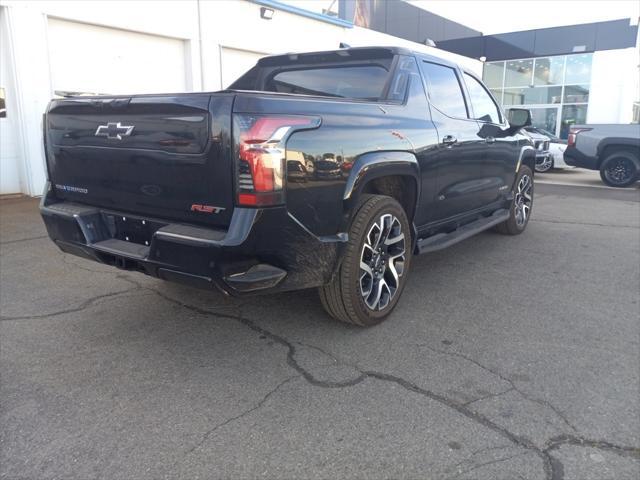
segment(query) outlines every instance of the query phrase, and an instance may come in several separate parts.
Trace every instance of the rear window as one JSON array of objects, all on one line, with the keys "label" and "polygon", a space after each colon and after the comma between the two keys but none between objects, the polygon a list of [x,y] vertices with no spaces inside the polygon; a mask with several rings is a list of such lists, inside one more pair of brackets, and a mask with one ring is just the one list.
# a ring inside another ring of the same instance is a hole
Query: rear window
[{"label": "rear window", "polygon": [[373,65],[363,65],[361,66],[337,67],[324,67],[282,71],[272,76],[265,85],[265,90],[277,92],[361,99],[376,100],[382,97],[389,72],[384,67]]}]

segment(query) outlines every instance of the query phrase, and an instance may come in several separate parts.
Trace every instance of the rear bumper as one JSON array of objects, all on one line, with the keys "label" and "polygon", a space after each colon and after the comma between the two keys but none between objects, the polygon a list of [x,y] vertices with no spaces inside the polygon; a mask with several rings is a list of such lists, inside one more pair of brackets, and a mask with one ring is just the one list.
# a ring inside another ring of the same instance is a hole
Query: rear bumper
[{"label": "rear bumper", "polygon": [[574,147],[567,147],[564,153],[564,160],[567,165],[577,167],[594,170],[599,170],[597,163],[598,163],[598,159],[596,157],[588,156],[584,154],[580,151]]},{"label": "rear bumper", "polygon": [[[274,292],[314,287],[328,283],[337,266],[345,240],[345,236],[317,237],[304,228],[284,207],[264,209],[235,209],[228,229],[224,230],[162,221],[77,203],[58,200],[49,191],[41,200],[40,211],[50,237],[64,252],[123,269],[137,271],[159,278],[208,289],[217,288],[231,295]],[[112,220],[113,216],[125,217],[129,221],[144,221],[153,226],[148,245],[126,241],[118,236]]]}]

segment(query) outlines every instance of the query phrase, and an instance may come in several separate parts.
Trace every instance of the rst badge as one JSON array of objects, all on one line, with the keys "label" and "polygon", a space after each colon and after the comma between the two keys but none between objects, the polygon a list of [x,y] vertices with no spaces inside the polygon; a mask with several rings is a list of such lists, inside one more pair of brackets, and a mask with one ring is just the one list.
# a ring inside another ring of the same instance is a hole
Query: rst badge
[{"label": "rst badge", "polygon": [[191,207],[191,211],[193,212],[208,213],[212,213],[217,214],[225,210],[225,209],[226,208],[207,205],[197,204],[192,204]]},{"label": "rst badge", "polygon": [[130,136],[134,128],[134,125],[129,126],[123,125],[119,122],[109,122],[105,125],[99,125],[95,133],[95,136],[100,137],[106,137],[107,139],[122,140],[122,136]]}]

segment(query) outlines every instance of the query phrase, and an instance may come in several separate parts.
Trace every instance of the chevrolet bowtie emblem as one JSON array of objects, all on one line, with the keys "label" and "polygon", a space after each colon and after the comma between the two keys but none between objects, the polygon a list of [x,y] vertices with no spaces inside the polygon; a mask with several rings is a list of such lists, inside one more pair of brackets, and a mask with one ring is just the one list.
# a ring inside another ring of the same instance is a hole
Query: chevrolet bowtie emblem
[{"label": "chevrolet bowtie emblem", "polygon": [[109,122],[105,125],[99,125],[95,133],[95,136],[100,137],[105,137],[108,139],[114,139],[121,140],[123,136],[130,136],[135,126],[124,126],[119,122]]}]

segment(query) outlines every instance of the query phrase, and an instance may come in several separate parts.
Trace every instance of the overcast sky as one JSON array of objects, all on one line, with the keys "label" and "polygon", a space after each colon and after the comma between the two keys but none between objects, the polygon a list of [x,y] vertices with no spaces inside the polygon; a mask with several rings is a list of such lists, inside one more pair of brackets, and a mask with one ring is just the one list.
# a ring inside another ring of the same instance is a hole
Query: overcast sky
[{"label": "overcast sky", "polygon": [[408,0],[412,3],[426,10],[480,31],[484,34],[491,34],[558,26],[627,18],[632,18],[636,24],[640,13],[640,0]]}]

